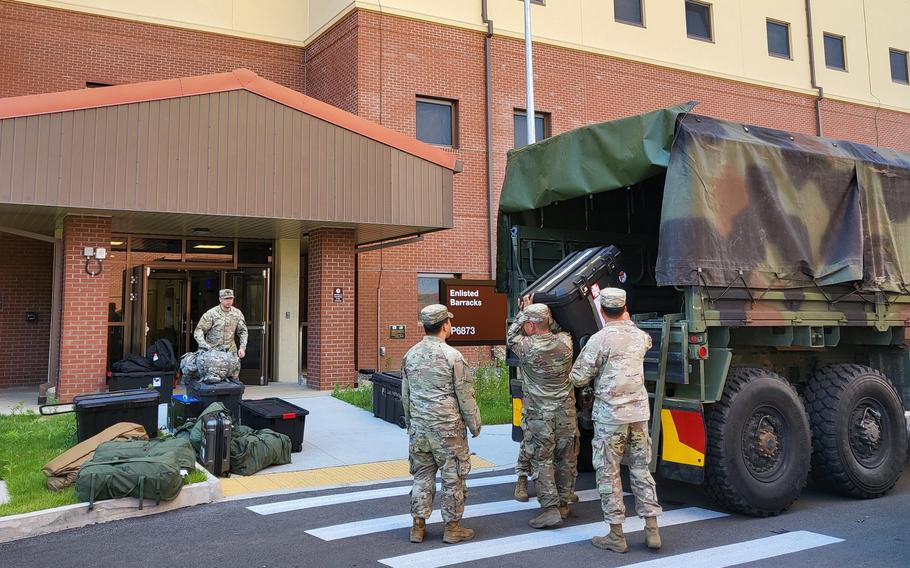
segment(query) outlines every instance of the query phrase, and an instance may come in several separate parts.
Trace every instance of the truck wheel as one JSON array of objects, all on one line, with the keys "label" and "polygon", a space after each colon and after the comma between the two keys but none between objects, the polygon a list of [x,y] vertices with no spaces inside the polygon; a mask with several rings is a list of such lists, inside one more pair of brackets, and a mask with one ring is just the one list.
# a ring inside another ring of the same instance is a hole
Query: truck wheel
[{"label": "truck wheel", "polygon": [[811,445],[809,420],[795,389],[782,377],[769,370],[756,368],[732,368],[728,374],[721,400],[713,405],[708,415],[707,426],[706,487],[717,503],[733,511],[754,516],[776,515],[787,509],[799,496],[807,480],[810,464]]},{"label": "truck wheel", "polygon": [[823,368],[811,378],[805,391],[805,397],[812,427],[813,443],[812,463],[813,477],[819,484],[842,494],[859,498],[877,498],[893,487],[902,473],[907,452],[907,434],[903,409],[899,395],[887,377],[877,370],[857,364],[835,364]]}]

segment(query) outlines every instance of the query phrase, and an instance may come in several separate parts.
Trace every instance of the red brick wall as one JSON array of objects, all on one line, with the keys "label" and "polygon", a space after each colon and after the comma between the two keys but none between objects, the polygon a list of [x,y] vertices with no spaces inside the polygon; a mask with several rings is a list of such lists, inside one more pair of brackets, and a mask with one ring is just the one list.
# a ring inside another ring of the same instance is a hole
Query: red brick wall
[{"label": "red brick wall", "polygon": [[[47,381],[51,313],[53,253],[53,244],[0,232],[0,250],[4,251],[0,267],[0,388],[7,387],[39,384]],[[26,312],[36,312],[39,318],[34,322],[26,322]]]},{"label": "red brick wall", "polygon": [[358,35],[358,14],[354,13],[337,24],[308,46],[305,51],[306,69],[306,94],[354,114],[358,113]]},{"label": "red brick wall", "polygon": [[[86,259],[83,253],[84,246],[110,248],[111,219],[106,217],[68,216],[64,219],[63,243],[64,255],[63,298],[61,325],[60,366],[57,395],[61,402],[67,402],[80,393],[104,390],[107,356],[107,338],[108,270],[92,278],[86,271]],[[95,271],[97,263],[93,261],[89,267]]]},{"label": "red brick wall", "polygon": [[2,64],[0,68],[0,97],[85,88],[86,81],[119,84],[222,72],[245,67],[268,79],[299,91],[304,91],[303,48],[228,36],[143,23],[0,0],[0,37],[2,41]]},{"label": "red brick wall", "polygon": [[[308,287],[307,386],[328,390],[335,385],[345,386],[354,384],[356,377],[354,350],[354,231],[346,229],[321,229],[310,233],[308,252]],[[336,286],[342,288],[342,302],[333,302],[333,290]]]}]

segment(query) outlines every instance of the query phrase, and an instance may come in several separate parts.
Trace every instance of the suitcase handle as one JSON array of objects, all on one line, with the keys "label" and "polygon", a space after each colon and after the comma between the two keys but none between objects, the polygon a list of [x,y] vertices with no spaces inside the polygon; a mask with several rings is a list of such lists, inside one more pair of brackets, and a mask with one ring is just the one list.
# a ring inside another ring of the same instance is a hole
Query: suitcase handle
[{"label": "suitcase handle", "polygon": [[39,406],[39,414],[47,416],[48,415],[62,414],[74,412],[75,408],[74,403],[63,403],[59,404],[47,404]]}]

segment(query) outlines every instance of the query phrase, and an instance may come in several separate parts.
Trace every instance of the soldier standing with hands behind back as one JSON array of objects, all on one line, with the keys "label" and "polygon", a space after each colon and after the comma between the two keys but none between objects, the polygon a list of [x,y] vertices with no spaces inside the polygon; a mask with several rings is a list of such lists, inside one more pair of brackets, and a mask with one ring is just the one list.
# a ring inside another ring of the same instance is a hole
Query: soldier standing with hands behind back
[{"label": "soldier standing with hands behind back", "polygon": [[644,383],[643,363],[645,354],[652,345],[651,338],[630,320],[626,308],[626,291],[616,288],[606,288],[600,292],[599,301],[605,320],[604,327],[592,336],[581,351],[571,371],[571,382],[577,387],[583,387],[593,380],[595,399],[593,413],[595,432],[592,444],[597,484],[605,521],[610,524],[610,534],[592,538],[595,547],[622,553],[628,550],[622,527],[625,516],[619,464],[628,450],[631,487],[635,498],[637,515],[646,519],[645,534],[648,548],[657,549],[661,546],[656,517],[662,513],[657,497],[655,484],[649,470],[651,458],[651,442],[648,429],[649,399]]},{"label": "soldier standing with hands behind back", "polygon": [[471,468],[470,455],[465,431],[467,427],[475,439],[481,431],[480,413],[476,403],[473,378],[461,353],[444,342],[452,333],[451,315],[443,305],[434,304],[421,309],[419,318],[427,335],[408,351],[401,362],[402,375],[401,398],[409,435],[409,451],[410,473],[415,477],[411,497],[412,526],[409,541],[418,543],[424,540],[426,519],[430,516],[435,492],[435,476],[439,469],[442,477],[442,501],[441,512],[445,525],[443,543],[455,543],[472,539],[475,531],[460,525],[464,510],[467,476]]},{"label": "soldier standing with hands behind back", "polygon": [[519,359],[519,367],[524,377],[523,385],[522,428],[526,439],[521,446],[530,454],[532,462],[538,471],[537,490],[542,513],[528,523],[534,528],[543,528],[558,525],[569,515],[569,501],[574,489],[576,416],[574,392],[569,376],[572,364],[572,340],[568,333],[560,332],[547,305],[530,303],[532,298],[524,297],[520,304],[521,311],[507,331],[506,344]]}]

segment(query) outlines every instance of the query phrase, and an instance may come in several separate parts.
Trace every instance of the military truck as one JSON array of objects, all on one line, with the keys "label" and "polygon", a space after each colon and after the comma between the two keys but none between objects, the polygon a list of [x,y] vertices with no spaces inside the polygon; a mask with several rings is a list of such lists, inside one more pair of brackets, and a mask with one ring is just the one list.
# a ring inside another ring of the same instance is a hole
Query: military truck
[{"label": "military truck", "polygon": [[[906,465],[910,390],[910,155],[892,150],[725,121],[695,114],[690,103],[610,122],[583,127],[510,152],[500,202],[497,243],[498,288],[508,293],[514,311],[518,294],[569,253],[595,246],[614,245],[622,251],[629,308],[637,324],[654,338],[645,362],[646,383],[652,400],[653,469],[663,477],[702,485],[721,506],[747,515],[779,515],[798,498],[810,475],[825,488],[857,498],[877,498],[893,487]],[[590,397],[579,392],[582,447],[590,446]],[[515,429],[519,439],[521,385],[511,369]]]}]

